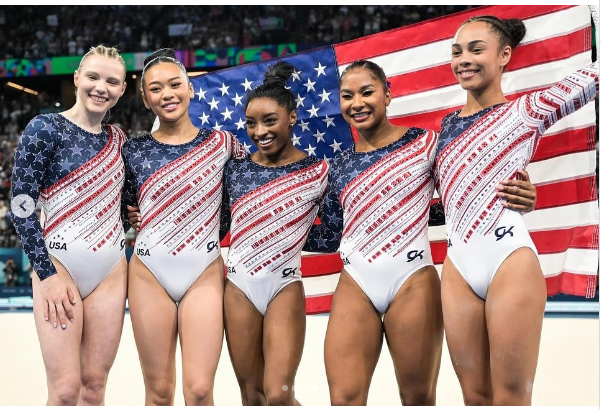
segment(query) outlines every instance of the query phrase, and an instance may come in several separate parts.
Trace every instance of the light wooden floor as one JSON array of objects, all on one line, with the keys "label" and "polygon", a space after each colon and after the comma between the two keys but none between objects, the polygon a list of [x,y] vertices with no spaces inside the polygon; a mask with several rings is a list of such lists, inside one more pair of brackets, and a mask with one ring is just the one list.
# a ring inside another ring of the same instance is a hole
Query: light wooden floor
[{"label": "light wooden floor", "polygon": [[[573,405],[599,406],[599,318],[552,318],[545,318],[539,362],[534,388],[533,405]],[[0,312],[0,405],[44,405],[46,398],[46,380],[39,346],[31,312]],[[308,316],[306,343],[303,357],[296,380],[297,399],[304,405],[330,405],[323,360],[323,344],[328,315]],[[107,405],[144,405],[143,381],[133,337],[131,322],[127,314],[122,340],[114,366],[109,376],[106,398]],[[385,346],[373,379],[368,405],[400,405],[391,359]],[[217,405],[240,405],[239,392],[225,344],[216,376],[215,389],[215,400]],[[458,406],[463,404],[458,382],[453,371],[445,344],[437,394],[438,405],[449,406]],[[178,358],[178,386],[175,405],[184,405],[181,389],[181,362]]]}]

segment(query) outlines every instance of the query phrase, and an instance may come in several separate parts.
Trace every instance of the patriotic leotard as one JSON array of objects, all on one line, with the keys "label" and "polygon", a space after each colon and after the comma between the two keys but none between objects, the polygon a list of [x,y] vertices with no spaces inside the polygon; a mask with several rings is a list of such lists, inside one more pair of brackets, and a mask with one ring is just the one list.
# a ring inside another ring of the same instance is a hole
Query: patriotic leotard
[{"label": "patriotic leotard", "polygon": [[222,177],[225,164],[232,157],[245,156],[244,150],[232,133],[201,129],[193,140],[185,144],[171,145],[159,142],[150,133],[128,141],[123,148],[126,172],[126,181],[124,191],[124,204],[139,205],[141,217],[140,229],[134,250],[136,255],[152,273],[174,301],[179,302],[190,287],[204,271],[220,254],[219,240],[220,212],[222,197]]},{"label": "patriotic leotard", "polygon": [[244,293],[260,313],[264,315],[270,302],[283,287],[301,279],[301,251],[309,231],[316,217],[327,187],[328,164],[314,157],[308,156],[294,163],[277,167],[266,167],[253,162],[250,157],[231,161],[226,165],[223,212],[224,218],[223,228],[227,228],[227,216],[231,217],[230,242],[227,264],[228,270],[227,278]]},{"label": "patriotic leotard", "polygon": [[513,101],[488,108],[468,117],[458,117],[459,111],[449,114],[443,119],[435,165],[436,184],[444,205],[448,240],[448,256],[458,270],[479,297],[485,299],[490,283],[501,264],[512,252],[521,247],[528,247],[537,253],[520,213],[503,207],[495,192],[495,188],[501,180],[513,178],[519,169],[525,169],[531,159],[542,134],[561,118],[574,112],[594,99],[598,91],[598,63],[594,63],[565,78],[549,89],[528,94]]},{"label": "patriotic leotard", "polygon": [[17,199],[26,195],[41,202],[45,217],[43,229],[35,212],[27,217],[20,217],[13,212],[13,221],[27,257],[41,280],[56,274],[56,270],[50,259],[50,255],[57,259],[69,273],[83,298],[87,297],[106,277],[124,256],[124,233],[119,209],[124,176],[124,167],[120,152],[126,137],[119,128],[109,125],[99,134],[86,131],[60,114],[37,115],[27,126],[21,138],[16,152],[12,183],[12,197]]},{"label": "patriotic leotard", "polygon": [[380,313],[385,313],[397,292],[408,278],[419,269],[433,264],[427,232],[430,205],[434,187],[432,169],[437,137],[436,132],[411,127],[399,140],[370,152],[356,152],[354,144],[332,160],[329,178],[329,190],[326,197],[321,218],[322,224],[314,227],[310,233],[305,250],[335,252],[339,245],[344,268],[362,289]]}]

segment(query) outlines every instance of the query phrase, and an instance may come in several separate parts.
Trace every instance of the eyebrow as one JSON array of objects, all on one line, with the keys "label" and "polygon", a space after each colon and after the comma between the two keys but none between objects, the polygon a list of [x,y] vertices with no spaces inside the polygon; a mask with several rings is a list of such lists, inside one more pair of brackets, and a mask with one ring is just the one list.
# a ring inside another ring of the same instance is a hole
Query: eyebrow
[{"label": "eyebrow", "polygon": [[[86,71],[85,70],[84,75],[95,75],[99,77],[101,75],[94,71]],[[110,76],[110,77],[107,78],[110,80],[122,81],[119,78]]]},{"label": "eyebrow", "polygon": [[[481,42],[486,44],[486,41],[482,40],[473,40],[468,43],[468,47],[469,47]],[[451,46],[454,47],[461,47],[458,43],[455,43]]]},{"label": "eyebrow", "polygon": [[[360,88],[360,91],[364,91],[366,89],[370,87],[375,87],[375,85],[373,84],[367,84],[369,85],[365,85]],[[347,89],[341,89],[340,92],[353,92]]]},{"label": "eyebrow", "polygon": [[[167,83],[168,82],[169,82],[176,79],[182,79],[178,76],[168,79]],[[159,80],[151,82],[147,85],[151,85],[156,83],[157,84],[161,84],[161,81],[157,81]]]},{"label": "eyebrow", "polygon": [[[263,115],[264,118],[269,116],[272,115],[277,115],[277,112],[273,111],[275,112],[270,112]],[[254,119],[254,116],[248,116],[247,114],[246,118],[249,119]]]}]

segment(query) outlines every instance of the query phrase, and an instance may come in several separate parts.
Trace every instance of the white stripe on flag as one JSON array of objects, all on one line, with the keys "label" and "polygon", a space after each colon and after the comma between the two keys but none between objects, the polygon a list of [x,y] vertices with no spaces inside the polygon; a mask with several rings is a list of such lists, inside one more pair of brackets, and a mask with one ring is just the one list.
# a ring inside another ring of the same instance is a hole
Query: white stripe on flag
[{"label": "white stripe on flag", "polygon": [[599,223],[599,208],[596,201],[587,202],[557,207],[537,210],[523,215],[529,231],[546,231],[581,226],[593,225]]},{"label": "white stripe on flag", "polygon": [[598,265],[598,250],[568,248],[566,252],[551,254],[545,254],[539,255],[539,259],[542,271],[545,277],[551,277],[559,275],[562,272],[567,272],[575,274],[586,275],[596,274]]},{"label": "white stripe on flag", "polygon": [[595,174],[596,155],[596,151],[587,151],[564,155],[529,164],[526,169],[530,176],[530,180],[537,185],[542,185],[560,181],[571,180],[581,177],[590,176]]},{"label": "white stripe on flag", "polygon": [[327,295],[333,293],[335,289],[339,279],[340,273],[335,273],[335,274],[313,277],[302,277],[303,284],[306,296],[310,296]]}]

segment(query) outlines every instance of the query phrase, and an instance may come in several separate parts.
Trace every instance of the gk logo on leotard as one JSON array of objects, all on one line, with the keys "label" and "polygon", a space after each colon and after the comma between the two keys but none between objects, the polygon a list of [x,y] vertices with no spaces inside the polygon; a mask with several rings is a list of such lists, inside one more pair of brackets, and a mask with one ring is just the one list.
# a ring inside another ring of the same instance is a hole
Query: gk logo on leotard
[{"label": "gk logo on leotard", "polygon": [[343,265],[346,266],[346,265],[350,265],[350,260],[346,257],[341,261],[343,261]]},{"label": "gk logo on leotard", "polygon": [[424,250],[419,251],[415,250],[411,250],[407,255],[407,259],[408,258],[407,262],[409,262],[413,261],[418,257],[421,259],[423,259],[423,254]]},{"label": "gk logo on leotard", "polygon": [[209,253],[216,248],[218,248],[219,244],[219,242],[215,241],[209,241],[211,242],[207,243],[207,253]]},{"label": "gk logo on leotard", "polygon": [[287,268],[283,270],[282,275],[283,279],[285,277],[287,277],[290,275],[295,275],[297,268]]},{"label": "gk logo on leotard", "polygon": [[451,239],[448,239],[447,242],[447,248],[448,248],[452,247],[452,243]]},{"label": "gk logo on leotard", "polygon": [[123,238],[120,243],[120,250],[123,250],[125,245],[125,241]]},{"label": "gk logo on leotard", "polygon": [[498,241],[505,237],[505,235],[510,234],[511,237],[513,237],[513,233],[512,230],[514,226],[510,226],[508,229],[506,226],[500,226],[502,227],[498,227],[495,231],[495,234],[497,238],[496,241]]}]

